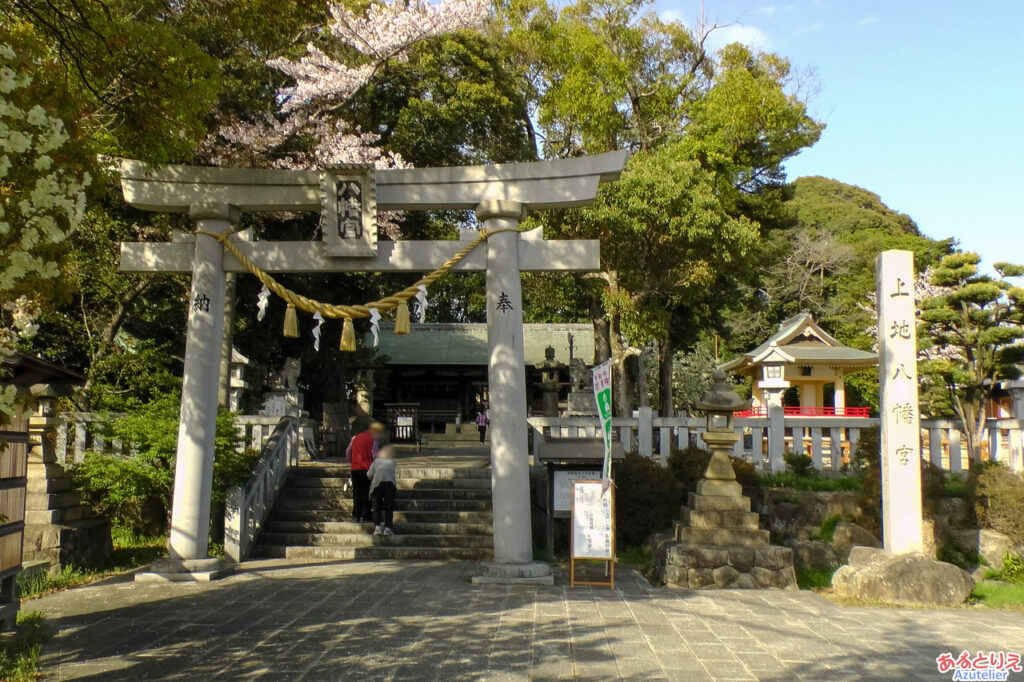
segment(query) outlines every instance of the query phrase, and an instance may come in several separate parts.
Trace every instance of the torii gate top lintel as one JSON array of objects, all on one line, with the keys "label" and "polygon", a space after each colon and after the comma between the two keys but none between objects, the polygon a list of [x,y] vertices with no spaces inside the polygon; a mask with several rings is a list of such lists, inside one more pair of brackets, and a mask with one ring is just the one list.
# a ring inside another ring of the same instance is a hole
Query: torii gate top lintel
[{"label": "torii gate top lintel", "polygon": [[[629,151],[621,150],[597,155],[551,161],[472,166],[378,170],[374,172],[377,208],[394,210],[475,209],[483,200],[496,199],[520,202],[527,210],[563,208],[585,205],[594,199],[599,183],[617,179],[629,155]],[[251,169],[204,167],[178,165],[156,166],[133,160],[121,160],[120,165],[123,193],[128,204],[144,210],[167,212],[187,212],[190,206],[199,203],[229,204],[245,212],[319,210],[321,203],[320,172],[315,170]]]}]

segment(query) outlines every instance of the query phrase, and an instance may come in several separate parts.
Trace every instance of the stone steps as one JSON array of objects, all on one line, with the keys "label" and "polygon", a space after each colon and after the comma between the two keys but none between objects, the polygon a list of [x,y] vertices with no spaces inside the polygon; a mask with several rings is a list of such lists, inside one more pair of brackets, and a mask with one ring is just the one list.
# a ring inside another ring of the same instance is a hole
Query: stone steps
[{"label": "stone steps", "polygon": [[683,507],[681,519],[682,525],[702,529],[723,528],[759,530],[759,514],[755,512],[750,512],[734,510],[696,510]]},{"label": "stone steps", "polygon": [[[404,498],[400,493],[396,498],[395,511],[491,511],[491,499],[476,499],[470,500],[454,499],[414,499]],[[351,512],[353,504],[351,499],[338,497],[325,499],[286,497],[282,491],[282,497],[279,501],[277,507],[283,510],[334,510],[344,512]]]},{"label": "stone steps", "polygon": [[[491,494],[489,489],[481,488],[464,489],[460,488],[437,488],[419,487],[417,488],[399,488],[398,494],[402,499],[415,500],[421,499],[428,500],[479,500],[490,501]],[[281,493],[292,499],[332,500],[345,497],[340,487],[324,487],[286,486]]]},{"label": "stone steps", "polygon": [[25,519],[25,524],[65,524],[71,522],[85,520],[93,518],[92,511],[87,507],[79,505],[77,506],[60,509],[38,510],[26,510]]},{"label": "stone steps", "polygon": [[701,546],[741,546],[768,545],[770,538],[770,531],[757,529],[717,528],[694,528],[678,525],[676,532],[677,540],[688,545]]},{"label": "stone steps", "polygon": [[492,557],[491,548],[417,547],[391,546],[382,544],[370,547],[257,546],[257,556],[272,558],[309,559],[355,560],[482,560]]},{"label": "stone steps", "polygon": [[731,496],[701,495],[691,492],[688,497],[688,507],[700,511],[750,511],[750,498],[743,496]]},{"label": "stone steps", "polygon": [[[405,477],[398,475],[396,483],[397,490],[436,489],[450,489],[457,488],[467,490],[486,490],[489,494],[491,485],[490,477],[450,479],[433,478]],[[348,479],[347,472],[345,476],[296,476],[289,480],[288,487],[295,489],[317,489],[340,490]]]},{"label": "stone steps", "polygon": [[462,548],[477,548],[490,549],[494,543],[491,536],[476,534],[468,534],[446,535],[433,533],[413,535],[407,534],[407,529],[402,525],[400,533],[387,537],[375,536],[370,532],[361,531],[350,533],[281,533],[264,531],[261,535],[261,542],[267,545],[302,546],[311,547],[336,546],[347,547],[371,547],[385,543],[389,546],[407,547]]},{"label": "stone steps", "polygon": [[[276,520],[265,524],[263,533],[299,533],[362,534],[371,535],[373,530],[373,524],[367,523],[324,521],[290,521]],[[482,535],[491,536],[494,527],[489,523],[412,522],[405,519],[398,519],[396,513],[396,522],[402,523],[403,535]]]},{"label": "stone steps", "polygon": [[351,520],[353,501],[341,490],[350,473],[347,465],[321,462],[303,464],[293,469],[258,539],[254,552],[256,556],[308,559],[359,560],[422,560],[426,559],[477,560],[490,558],[493,546],[493,515],[491,509],[491,477],[489,469],[478,467],[419,466],[404,468],[399,460],[396,488],[395,536],[374,536],[372,523],[356,523]]},{"label": "stone steps", "polygon": [[[450,510],[434,511],[411,510],[407,511],[397,510],[394,515],[395,523],[460,524],[492,524],[492,511],[454,511]],[[349,504],[348,514],[339,514],[337,510],[287,509],[278,509],[274,511],[268,524],[276,522],[293,522],[316,523],[345,522],[352,512]]]},{"label": "stone steps", "polygon": [[[397,473],[397,479],[440,479],[447,480],[482,479],[490,480],[491,474],[490,469],[478,467],[416,467],[404,468],[399,459]],[[345,464],[315,463],[309,465],[304,464],[291,474],[292,480],[298,480],[302,478],[349,478],[349,466]]]}]

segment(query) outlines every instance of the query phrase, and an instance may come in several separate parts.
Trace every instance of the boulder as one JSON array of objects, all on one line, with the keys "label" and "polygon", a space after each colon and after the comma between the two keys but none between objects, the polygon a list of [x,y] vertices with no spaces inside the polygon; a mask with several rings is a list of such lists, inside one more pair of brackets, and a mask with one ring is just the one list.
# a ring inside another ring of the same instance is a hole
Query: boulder
[{"label": "boulder", "polygon": [[837,595],[898,604],[923,604],[933,606],[956,606],[964,603],[973,589],[974,581],[969,574],[956,566],[933,559],[922,553],[916,553],[888,556],[878,550],[853,552],[857,563],[840,567],[832,577],[832,587]]},{"label": "boulder", "polygon": [[962,527],[968,524],[971,517],[971,508],[966,499],[960,498],[941,498],[935,502],[933,510],[934,517],[948,527]]},{"label": "boulder", "polygon": [[1002,566],[1003,558],[1006,552],[1014,551],[1014,545],[1011,539],[1003,533],[990,529],[957,529],[949,531],[955,543],[964,549],[980,555],[988,566],[998,569]]},{"label": "boulder", "polygon": [[881,541],[868,531],[855,523],[841,522],[836,525],[833,535],[831,546],[841,562],[847,560],[853,546],[864,546],[878,548],[882,546]]},{"label": "boulder", "polygon": [[890,555],[883,549],[864,546],[854,546],[851,550],[848,562],[849,565],[855,568],[861,568],[887,559]]},{"label": "boulder", "polygon": [[824,542],[809,540],[790,539],[785,542],[785,546],[793,550],[793,562],[795,570],[830,570],[836,568],[840,563],[835,551],[832,547]]},{"label": "boulder", "polygon": [[720,588],[731,587],[741,573],[731,566],[722,566],[713,570],[713,576],[715,585]]}]

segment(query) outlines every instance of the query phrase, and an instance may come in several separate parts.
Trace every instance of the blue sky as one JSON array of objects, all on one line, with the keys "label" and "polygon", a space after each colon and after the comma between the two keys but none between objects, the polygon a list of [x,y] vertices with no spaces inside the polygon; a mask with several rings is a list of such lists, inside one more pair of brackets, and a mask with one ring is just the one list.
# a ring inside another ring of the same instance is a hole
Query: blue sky
[{"label": "blue sky", "polygon": [[[934,238],[955,237],[963,249],[977,251],[988,265],[1002,259],[1024,263],[1024,110],[1024,0],[966,2],[907,0],[793,0],[789,1],[705,0],[704,13],[708,22],[726,25],[711,36],[718,45],[738,40],[788,57],[804,83],[809,73],[816,88],[810,99],[811,114],[828,125],[818,144],[786,163],[790,178],[821,174],[877,193],[887,205],[912,217],[924,233]],[[677,19],[692,27],[701,10],[699,0],[660,0],[655,7],[664,19]]]}]

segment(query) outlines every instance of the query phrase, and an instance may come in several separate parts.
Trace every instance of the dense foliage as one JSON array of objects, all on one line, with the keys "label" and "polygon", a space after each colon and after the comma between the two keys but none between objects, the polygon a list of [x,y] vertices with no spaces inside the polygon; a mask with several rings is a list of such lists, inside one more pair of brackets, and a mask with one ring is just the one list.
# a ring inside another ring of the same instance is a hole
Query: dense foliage
[{"label": "dense foliage", "polygon": [[616,546],[621,549],[642,545],[652,533],[671,528],[679,518],[684,489],[676,478],[667,476],[657,461],[633,454],[627,454],[624,460],[615,464],[613,475],[615,482],[615,516]]},{"label": "dense foliage", "polygon": [[968,479],[969,489],[969,499],[973,502],[974,510],[979,526],[990,528],[1009,536],[1016,546],[1024,544],[1024,479],[1001,464],[992,462],[973,465]]},{"label": "dense foliage", "polygon": [[1001,262],[994,265],[996,278],[979,272],[980,257],[973,253],[957,253],[946,256],[930,274],[929,281],[933,288],[931,295],[920,301],[920,333],[928,348],[920,371],[945,389],[951,410],[961,421],[973,459],[980,459],[982,442],[985,438],[986,405],[1000,381],[1017,378],[1021,373],[1016,364],[1024,358],[1024,289],[1012,280],[1024,276],[1024,266]]},{"label": "dense foliage", "polygon": [[[180,396],[176,393],[170,393],[137,407],[125,416],[111,419],[106,429],[106,437],[121,440],[129,455],[119,457],[93,452],[86,453],[84,462],[71,469],[71,473],[85,500],[97,512],[119,526],[145,534],[157,534],[167,530],[173,490]],[[231,413],[221,410],[218,415],[214,464],[213,501],[223,501],[227,487],[243,483],[249,478],[257,453],[250,451],[239,451],[240,438],[234,426]]]}]

